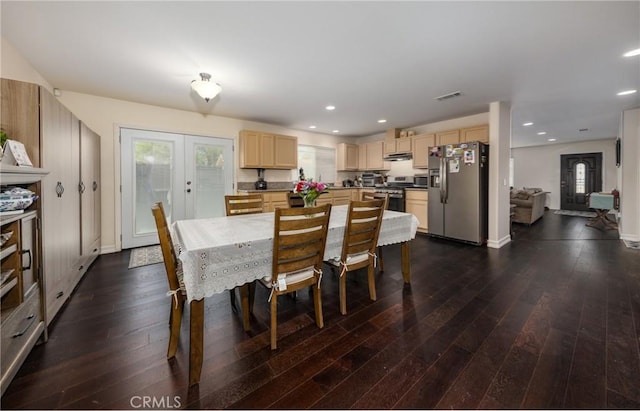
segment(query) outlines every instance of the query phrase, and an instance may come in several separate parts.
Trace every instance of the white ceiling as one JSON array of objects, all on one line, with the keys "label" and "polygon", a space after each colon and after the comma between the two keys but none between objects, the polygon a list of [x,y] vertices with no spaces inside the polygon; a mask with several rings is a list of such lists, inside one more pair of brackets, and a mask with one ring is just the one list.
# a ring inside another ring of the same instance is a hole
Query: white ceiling
[{"label": "white ceiling", "polygon": [[[622,58],[623,53],[640,47],[640,2],[138,2],[15,2],[1,1],[2,34],[55,88],[180,109],[269,123],[302,130],[316,124],[318,132],[331,134],[334,129],[347,136],[368,136],[393,127],[404,128],[487,111],[490,101],[506,101],[512,103],[512,147],[546,144],[549,137],[557,138],[557,143],[616,136],[621,111],[640,106],[640,94],[616,97],[618,91],[640,88],[640,57]],[[200,72],[208,72],[224,87],[221,95],[207,104],[188,87]],[[441,102],[433,98],[459,90],[463,96]],[[338,108],[330,112],[323,108],[330,103]],[[530,127],[521,126],[526,120],[536,123]],[[379,118],[388,119],[387,124],[377,124]]]}]

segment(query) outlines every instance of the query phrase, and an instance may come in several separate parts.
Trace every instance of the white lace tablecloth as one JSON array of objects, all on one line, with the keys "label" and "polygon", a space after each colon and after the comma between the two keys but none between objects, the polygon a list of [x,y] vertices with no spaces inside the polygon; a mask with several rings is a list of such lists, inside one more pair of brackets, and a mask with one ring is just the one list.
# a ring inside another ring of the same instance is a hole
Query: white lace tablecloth
[{"label": "white lace tablecloth", "polygon": [[[182,220],[172,224],[172,234],[183,266],[184,278],[188,302],[202,299],[271,274],[274,221],[274,212],[268,213],[202,219]],[[385,210],[378,243],[380,246],[409,241],[415,237],[419,220],[411,214]],[[332,207],[324,260],[340,257],[348,209],[347,205]]]}]

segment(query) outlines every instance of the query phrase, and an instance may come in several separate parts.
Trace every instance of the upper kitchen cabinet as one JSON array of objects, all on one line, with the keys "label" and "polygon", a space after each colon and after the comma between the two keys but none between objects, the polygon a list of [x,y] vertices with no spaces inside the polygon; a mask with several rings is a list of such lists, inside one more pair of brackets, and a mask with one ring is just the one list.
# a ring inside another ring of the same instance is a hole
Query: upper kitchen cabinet
[{"label": "upper kitchen cabinet", "polygon": [[413,168],[428,168],[428,153],[429,147],[436,146],[436,138],[435,134],[420,134],[412,137],[413,153]]},{"label": "upper kitchen cabinet", "polygon": [[35,167],[40,167],[40,139],[39,104],[39,86],[35,84],[1,78],[1,127],[7,134],[9,139],[18,141],[24,144],[31,161]]},{"label": "upper kitchen cabinet", "polygon": [[338,171],[349,171],[358,170],[359,162],[359,149],[358,145],[354,144],[344,143],[338,143],[338,156],[337,167]]},{"label": "upper kitchen cabinet", "polygon": [[241,130],[239,138],[240,168],[293,169],[297,168],[297,137],[287,136],[255,131]]},{"label": "upper kitchen cabinet", "polygon": [[443,132],[439,132],[435,134],[436,138],[436,145],[451,145],[460,143],[460,129],[455,129],[457,130],[452,130]]},{"label": "upper kitchen cabinet", "polygon": [[400,137],[400,129],[391,129],[387,131],[386,136],[384,142],[384,155],[396,154],[403,153],[410,153],[412,150],[412,142],[411,137]]},{"label": "upper kitchen cabinet", "polygon": [[475,127],[465,128],[460,130],[460,143],[475,141],[479,141],[488,144],[489,142],[489,125],[481,125]]},{"label": "upper kitchen cabinet", "polygon": [[390,163],[383,160],[384,141],[375,141],[373,142],[365,143],[358,145],[359,161],[358,160],[359,170],[386,170],[390,169]]}]

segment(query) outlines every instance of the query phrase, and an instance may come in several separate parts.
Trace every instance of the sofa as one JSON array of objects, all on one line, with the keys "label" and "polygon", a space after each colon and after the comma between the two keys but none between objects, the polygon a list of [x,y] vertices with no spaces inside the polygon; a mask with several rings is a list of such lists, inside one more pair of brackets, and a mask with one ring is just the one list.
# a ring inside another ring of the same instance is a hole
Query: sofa
[{"label": "sofa", "polygon": [[517,206],[511,210],[515,213],[512,217],[512,222],[530,225],[543,216],[545,208],[546,193],[540,188],[524,188],[520,189],[512,189],[510,195],[510,204]]}]

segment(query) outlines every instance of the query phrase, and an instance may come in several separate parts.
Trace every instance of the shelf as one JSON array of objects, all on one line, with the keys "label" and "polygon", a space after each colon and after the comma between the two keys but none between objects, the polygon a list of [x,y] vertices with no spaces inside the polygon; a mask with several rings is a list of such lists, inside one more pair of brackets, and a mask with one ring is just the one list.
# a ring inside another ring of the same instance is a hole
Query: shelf
[{"label": "shelf", "polygon": [[0,289],[0,297],[3,297],[16,286],[18,281],[17,277],[15,277],[9,281],[5,284],[2,285]]},{"label": "shelf", "polygon": [[3,284],[8,280],[10,276],[10,275],[16,270],[12,268],[12,269],[5,270],[1,272],[1,278],[0,276],[1,281],[1,285],[5,285]]},{"label": "shelf", "polygon": [[38,182],[50,172],[42,168],[30,167],[23,167],[4,164],[0,162],[0,173],[2,173],[2,185],[19,184],[26,184]]},{"label": "shelf", "polygon": [[0,259],[3,259],[7,257],[17,250],[17,244],[12,244],[12,245],[0,251]]}]

